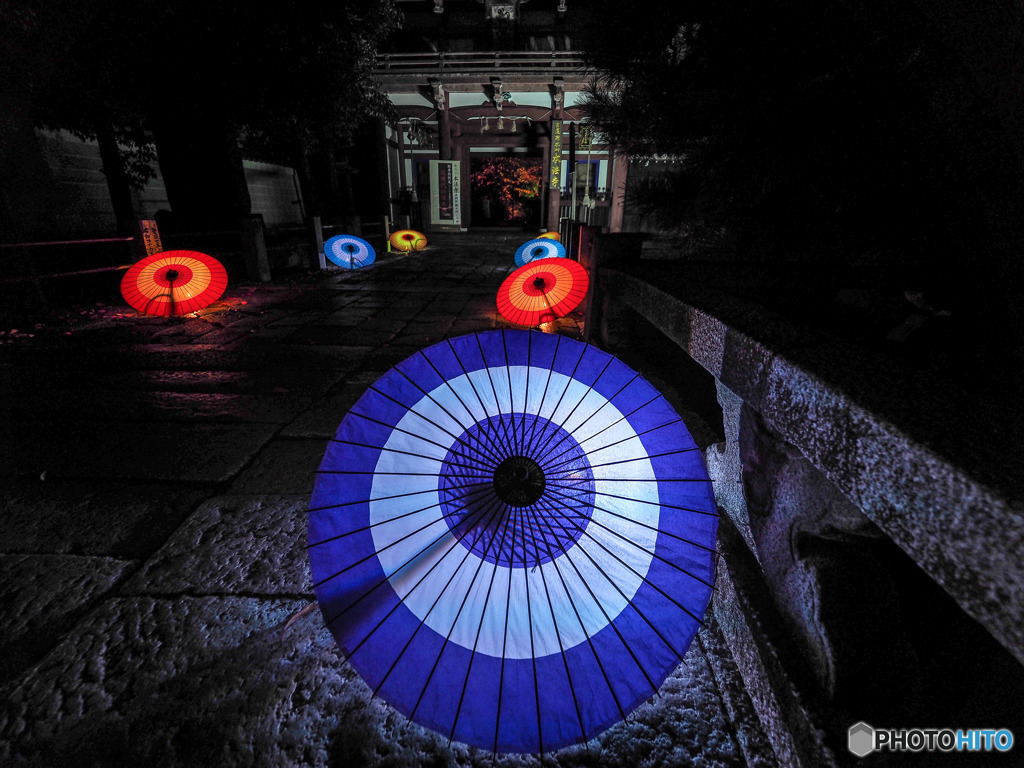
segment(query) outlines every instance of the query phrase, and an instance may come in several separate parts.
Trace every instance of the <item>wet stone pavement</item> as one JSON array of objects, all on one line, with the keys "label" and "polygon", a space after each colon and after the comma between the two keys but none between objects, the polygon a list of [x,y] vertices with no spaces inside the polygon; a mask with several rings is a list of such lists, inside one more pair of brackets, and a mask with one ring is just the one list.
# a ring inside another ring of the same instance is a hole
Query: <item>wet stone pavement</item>
[{"label": "wet stone pavement", "polygon": [[[495,295],[522,237],[434,237],[428,250],[409,256],[382,254],[373,267],[266,285],[231,287],[220,302],[197,318],[146,318],[123,306],[103,317],[0,345],[2,500],[0,571],[0,764],[53,766],[269,766],[540,765],[537,756],[493,755],[440,737],[406,720],[376,698],[341,657],[318,609],[302,612],[314,600],[305,550],[306,507],[326,444],[354,400],[393,364],[442,338],[506,325],[496,313]],[[654,699],[589,744],[543,756],[544,766],[774,766],[722,638],[712,621]],[[558,322],[557,332],[580,338],[584,317],[579,312]]]}]

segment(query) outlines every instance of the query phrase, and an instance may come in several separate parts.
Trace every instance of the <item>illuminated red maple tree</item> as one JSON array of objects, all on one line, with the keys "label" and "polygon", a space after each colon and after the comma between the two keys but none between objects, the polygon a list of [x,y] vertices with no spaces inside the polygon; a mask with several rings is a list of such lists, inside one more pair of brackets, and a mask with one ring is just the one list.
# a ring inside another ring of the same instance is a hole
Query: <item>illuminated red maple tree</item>
[{"label": "illuminated red maple tree", "polygon": [[524,221],[528,216],[526,202],[539,199],[542,180],[542,169],[535,161],[519,158],[503,156],[483,159],[478,170],[470,175],[474,189],[500,203],[505,211],[504,221],[512,223]]}]

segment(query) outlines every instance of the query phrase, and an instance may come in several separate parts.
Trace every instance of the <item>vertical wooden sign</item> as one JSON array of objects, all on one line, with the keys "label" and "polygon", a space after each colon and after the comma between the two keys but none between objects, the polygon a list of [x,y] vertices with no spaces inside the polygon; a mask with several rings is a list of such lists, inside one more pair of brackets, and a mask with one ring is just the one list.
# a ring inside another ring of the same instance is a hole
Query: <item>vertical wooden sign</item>
[{"label": "vertical wooden sign", "polygon": [[461,228],[462,221],[461,212],[461,174],[460,161],[446,160],[430,160],[430,193],[431,225],[441,227],[452,227]]},{"label": "vertical wooden sign", "polygon": [[162,242],[156,220],[137,220],[135,231],[135,248],[137,257],[142,258],[163,251]]},{"label": "vertical wooden sign", "polygon": [[552,124],[551,153],[550,180],[550,189],[561,189],[562,135],[562,124],[561,120],[555,120]]}]

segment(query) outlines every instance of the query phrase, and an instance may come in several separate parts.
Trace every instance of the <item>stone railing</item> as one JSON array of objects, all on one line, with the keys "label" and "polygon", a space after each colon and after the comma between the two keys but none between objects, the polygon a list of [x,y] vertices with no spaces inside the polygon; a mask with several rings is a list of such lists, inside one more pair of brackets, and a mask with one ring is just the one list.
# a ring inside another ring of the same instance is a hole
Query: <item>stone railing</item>
[{"label": "stone railing", "polygon": [[[893,728],[925,724],[894,721],[920,711],[922,699],[935,705],[936,680],[948,672],[930,667],[940,663],[989,664],[996,670],[986,685],[1024,691],[1024,506],[1009,471],[986,438],[986,420],[1000,416],[949,391],[936,391],[919,375],[878,354],[793,324],[727,294],[697,285],[674,284],[670,293],[623,269],[600,268],[592,321],[602,343],[613,350],[628,343],[638,327],[658,329],[714,377],[726,440],[705,450],[722,517],[722,552],[714,608],[779,760],[786,765],[835,765],[847,758],[845,729],[858,719],[890,717]],[[944,711],[956,718],[959,704],[953,692]],[[928,645],[941,635],[942,652]]]}]

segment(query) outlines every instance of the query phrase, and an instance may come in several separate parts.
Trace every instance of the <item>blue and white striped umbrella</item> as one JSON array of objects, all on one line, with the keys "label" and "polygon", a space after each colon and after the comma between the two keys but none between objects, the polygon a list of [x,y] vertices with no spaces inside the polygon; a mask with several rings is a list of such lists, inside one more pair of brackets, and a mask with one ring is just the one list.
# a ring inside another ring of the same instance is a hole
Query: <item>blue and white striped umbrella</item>
[{"label": "blue and white striped umbrella", "polygon": [[715,574],[716,505],[701,453],[676,411],[652,385],[614,356],[579,341],[533,331],[502,330],[456,337],[426,348],[398,364],[372,385],[344,418],[321,463],[310,505],[308,543],[315,592],[325,619],[344,654],[374,692],[411,719],[455,740],[498,752],[543,752],[589,739],[625,717],[652,694],[682,660],[708,606]]},{"label": "blue and white striped umbrella", "polygon": [[519,268],[538,259],[553,258],[562,258],[566,257],[565,247],[558,241],[546,238],[536,238],[523,243],[517,250],[515,254],[515,263]]},{"label": "blue and white striped umbrella", "polygon": [[324,244],[324,252],[326,257],[336,265],[349,269],[354,269],[366,266],[373,263],[375,259],[375,250],[369,242],[353,235],[338,235],[327,240]]}]

